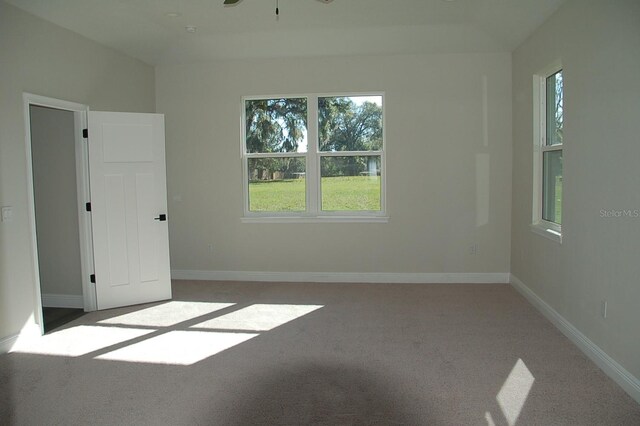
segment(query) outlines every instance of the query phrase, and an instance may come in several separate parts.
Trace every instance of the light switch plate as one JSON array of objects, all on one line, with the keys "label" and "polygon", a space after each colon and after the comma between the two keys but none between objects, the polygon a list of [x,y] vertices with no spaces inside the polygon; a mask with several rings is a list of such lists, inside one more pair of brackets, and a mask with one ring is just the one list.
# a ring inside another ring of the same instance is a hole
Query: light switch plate
[{"label": "light switch plate", "polygon": [[1,210],[1,221],[4,222],[8,222],[12,220],[13,211],[12,207],[8,206],[6,207],[2,207]]}]

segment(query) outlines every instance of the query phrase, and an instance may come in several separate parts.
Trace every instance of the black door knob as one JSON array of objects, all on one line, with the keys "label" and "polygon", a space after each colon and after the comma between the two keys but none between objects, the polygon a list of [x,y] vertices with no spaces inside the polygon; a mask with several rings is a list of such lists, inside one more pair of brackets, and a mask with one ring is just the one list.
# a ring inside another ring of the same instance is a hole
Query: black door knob
[{"label": "black door knob", "polygon": [[162,221],[166,221],[167,219],[167,215],[165,214],[160,214],[159,217],[154,218],[154,220]]}]

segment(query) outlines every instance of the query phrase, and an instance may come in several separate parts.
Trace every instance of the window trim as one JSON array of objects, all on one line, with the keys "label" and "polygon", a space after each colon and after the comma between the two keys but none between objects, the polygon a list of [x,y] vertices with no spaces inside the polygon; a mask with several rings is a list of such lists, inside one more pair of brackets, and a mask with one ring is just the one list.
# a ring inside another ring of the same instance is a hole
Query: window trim
[{"label": "window trim", "polygon": [[[562,244],[562,225],[543,219],[543,202],[544,190],[543,179],[544,173],[543,169],[544,165],[543,157],[545,152],[558,151],[564,151],[564,144],[559,144],[547,146],[545,142],[547,129],[546,90],[546,79],[556,73],[563,70],[562,63],[558,60],[540,71],[533,76],[533,187],[532,220],[530,227],[532,232]],[[564,85],[563,87],[563,101],[564,99]]]},{"label": "window trim", "polygon": [[[386,156],[387,152],[386,135],[386,118],[385,93],[378,91],[363,92],[314,93],[262,95],[242,96],[241,101],[241,115],[240,124],[241,128],[240,149],[242,167],[243,213],[241,223],[296,223],[341,222],[382,223],[388,222],[386,202]],[[354,151],[336,152],[320,151],[318,143],[318,98],[327,97],[357,97],[360,96],[382,96],[382,150],[374,151]],[[248,153],[246,149],[246,113],[245,102],[250,100],[281,99],[288,98],[305,98],[307,102],[307,153],[292,152],[288,153]],[[320,164],[321,158],[334,156],[380,156],[381,167],[380,194],[380,211],[322,211],[321,206],[321,187]],[[248,158],[283,158],[294,157],[305,158],[306,190],[306,210],[297,212],[293,211],[279,212],[253,212],[249,210],[249,195]]]}]

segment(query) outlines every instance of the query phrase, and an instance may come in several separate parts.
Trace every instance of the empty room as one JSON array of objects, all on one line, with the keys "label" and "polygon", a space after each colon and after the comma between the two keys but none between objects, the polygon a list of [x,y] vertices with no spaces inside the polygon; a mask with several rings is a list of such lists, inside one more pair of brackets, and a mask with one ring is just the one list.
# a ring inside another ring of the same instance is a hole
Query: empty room
[{"label": "empty room", "polygon": [[0,0],[0,425],[132,425],[640,425],[640,77],[640,2],[629,0]]}]

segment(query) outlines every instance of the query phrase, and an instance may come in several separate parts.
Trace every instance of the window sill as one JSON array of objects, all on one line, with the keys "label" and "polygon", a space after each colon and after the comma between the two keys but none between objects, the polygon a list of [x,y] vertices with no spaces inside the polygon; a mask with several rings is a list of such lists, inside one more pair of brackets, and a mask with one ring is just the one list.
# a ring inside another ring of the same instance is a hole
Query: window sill
[{"label": "window sill", "polygon": [[531,231],[539,235],[554,241],[562,245],[562,235],[560,226],[554,224],[543,222],[539,222],[530,225]]},{"label": "window sill", "polygon": [[301,216],[297,217],[293,216],[277,216],[275,217],[259,216],[253,217],[241,217],[241,223],[388,223],[390,217],[384,216]]}]

